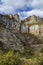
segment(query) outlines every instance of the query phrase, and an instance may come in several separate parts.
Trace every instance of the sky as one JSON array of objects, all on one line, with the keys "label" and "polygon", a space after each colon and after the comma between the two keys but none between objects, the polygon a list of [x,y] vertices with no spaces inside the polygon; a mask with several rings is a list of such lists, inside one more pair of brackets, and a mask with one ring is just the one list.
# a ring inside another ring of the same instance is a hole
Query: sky
[{"label": "sky", "polygon": [[0,0],[0,14],[14,14],[12,15],[17,14],[19,14],[20,18],[23,19],[24,19],[30,16],[35,15],[43,18],[43,0]]}]

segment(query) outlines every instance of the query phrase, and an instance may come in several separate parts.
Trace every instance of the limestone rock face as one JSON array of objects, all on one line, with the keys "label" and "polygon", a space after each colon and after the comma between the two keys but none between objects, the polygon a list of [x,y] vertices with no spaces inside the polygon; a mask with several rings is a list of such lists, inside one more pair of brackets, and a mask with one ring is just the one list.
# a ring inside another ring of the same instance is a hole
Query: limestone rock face
[{"label": "limestone rock face", "polygon": [[[37,22],[40,20],[37,19],[37,17],[35,18],[35,16],[30,17],[22,21],[20,19],[19,15],[17,14],[16,15],[2,15],[0,14],[0,49],[5,50],[7,49],[7,50],[12,50],[13,49],[13,50],[16,49],[16,50],[23,51],[24,48],[30,48],[30,46],[32,46],[32,45],[34,46],[34,44],[40,44],[41,43],[41,40],[36,37],[37,37],[32,34],[33,33],[35,32],[35,34],[37,34],[37,35],[39,34],[39,28],[41,30],[42,33],[41,35],[43,34],[42,29],[43,29],[43,23],[40,28],[38,27],[39,26],[38,23],[36,23],[36,19],[38,20]],[[38,28],[38,31],[35,30]],[[30,21],[32,21],[31,23]],[[37,25],[35,26],[35,25]],[[43,20],[42,20],[43,21]],[[35,22],[35,23],[34,22]],[[34,24],[33,23],[34,23]],[[40,24],[40,23],[39,23]],[[31,33],[31,34],[30,34]],[[38,33],[38,34],[37,33]],[[37,47],[36,48],[37,48]]]},{"label": "limestone rock face", "polygon": [[34,15],[32,16],[31,16],[27,18],[22,21],[21,32],[24,33],[30,33],[35,35],[39,35],[43,36],[43,19]]}]

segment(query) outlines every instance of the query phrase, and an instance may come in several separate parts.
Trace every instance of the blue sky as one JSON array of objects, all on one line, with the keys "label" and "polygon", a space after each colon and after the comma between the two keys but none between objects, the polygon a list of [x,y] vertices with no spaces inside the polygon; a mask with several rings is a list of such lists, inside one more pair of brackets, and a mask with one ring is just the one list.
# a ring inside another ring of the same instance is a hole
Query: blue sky
[{"label": "blue sky", "polygon": [[29,16],[34,15],[38,16],[43,18],[43,0],[0,0],[0,14],[13,14],[13,15],[17,13],[19,14],[21,19],[23,19]]}]

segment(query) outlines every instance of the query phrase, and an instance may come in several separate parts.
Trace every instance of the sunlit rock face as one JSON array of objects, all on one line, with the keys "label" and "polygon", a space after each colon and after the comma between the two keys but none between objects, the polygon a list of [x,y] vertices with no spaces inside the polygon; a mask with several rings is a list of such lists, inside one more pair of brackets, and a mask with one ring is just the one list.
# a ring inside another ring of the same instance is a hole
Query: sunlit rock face
[{"label": "sunlit rock face", "polygon": [[24,24],[22,24],[21,29],[21,33],[28,33],[28,25]]},{"label": "sunlit rock face", "polygon": [[23,22],[21,28],[21,32],[24,33],[30,33],[35,35],[39,35],[43,36],[43,19],[40,18],[34,15],[32,16],[31,16],[27,18],[22,21]]},{"label": "sunlit rock face", "polygon": [[29,27],[30,32],[29,30],[29,32],[36,35],[39,35],[39,26],[37,25],[33,25]]}]

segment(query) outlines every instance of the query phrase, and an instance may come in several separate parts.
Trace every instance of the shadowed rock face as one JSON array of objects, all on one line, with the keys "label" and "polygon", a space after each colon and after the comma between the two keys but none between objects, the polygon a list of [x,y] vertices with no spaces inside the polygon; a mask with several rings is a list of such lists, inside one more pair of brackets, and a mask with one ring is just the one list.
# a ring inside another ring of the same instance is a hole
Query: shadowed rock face
[{"label": "shadowed rock face", "polygon": [[19,48],[22,48],[22,45],[20,41],[16,36],[14,33],[19,33],[19,30],[21,21],[18,15],[17,14],[15,15],[0,15],[0,41],[3,42],[4,46],[3,44],[4,47],[2,48],[6,49],[10,49],[8,50],[15,49],[22,50]]},{"label": "shadowed rock face", "polygon": [[[22,26],[23,24],[24,26],[24,24],[28,19],[25,21],[25,19],[23,23],[22,23],[19,17],[19,15],[15,14],[17,15],[0,15],[0,49],[4,50],[2,49],[7,50],[5,49],[10,50],[14,49],[12,50],[16,49],[15,50],[23,51],[23,50],[25,47],[29,49],[30,47],[34,48],[33,47],[35,48],[39,48],[37,46],[37,44],[42,44],[41,40],[39,39],[35,36],[29,33],[24,33],[23,34],[21,30]],[[29,30],[28,26],[27,29],[25,26],[24,30],[22,28],[23,31],[26,30],[28,32]],[[34,45],[35,43],[36,47]],[[27,30],[28,27],[28,31]],[[32,18],[31,17],[31,19],[32,19]],[[27,23],[26,22],[26,24],[27,24]],[[32,46],[32,45],[33,45],[34,46]]]},{"label": "shadowed rock face", "polygon": [[0,15],[0,26],[8,29],[14,30],[14,34],[15,32],[18,33],[19,31],[21,21],[18,15],[17,14],[15,15]]}]

